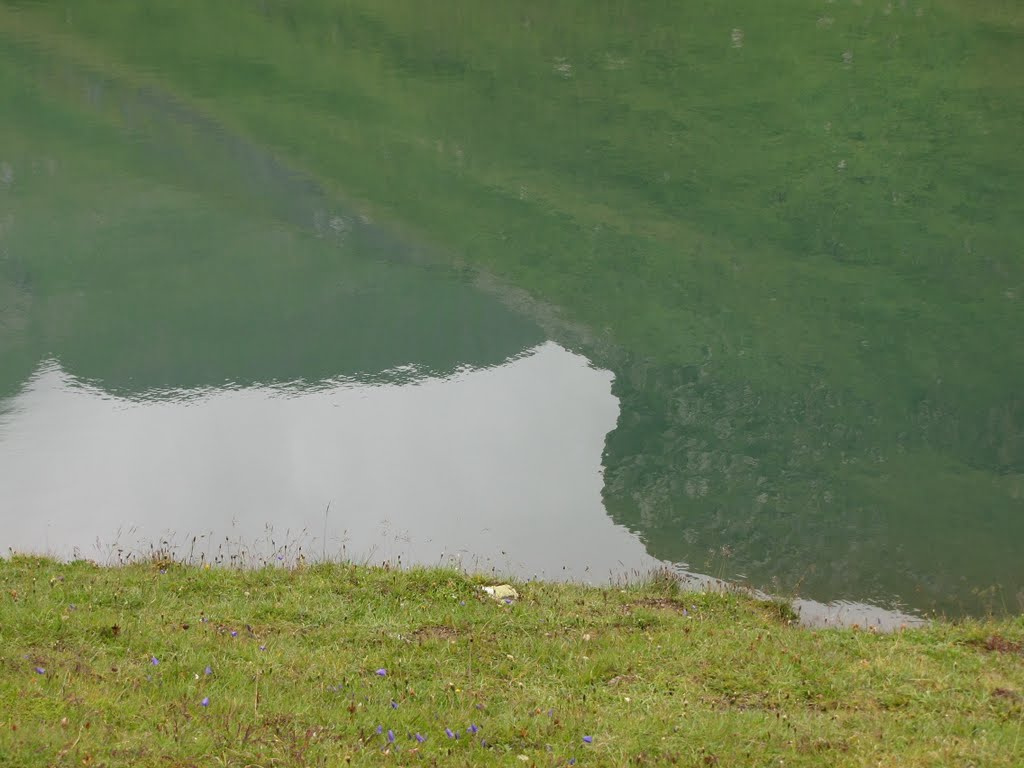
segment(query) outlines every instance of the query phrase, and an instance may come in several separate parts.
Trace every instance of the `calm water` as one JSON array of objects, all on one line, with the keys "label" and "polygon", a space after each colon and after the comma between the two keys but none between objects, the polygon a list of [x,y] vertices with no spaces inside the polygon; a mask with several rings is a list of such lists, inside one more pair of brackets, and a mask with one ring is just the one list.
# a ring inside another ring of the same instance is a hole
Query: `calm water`
[{"label": "calm water", "polygon": [[1019,12],[889,4],[796,2],[770,13],[754,2],[711,11],[629,4],[493,10],[454,0],[436,7],[326,1],[212,10],[199,3],[0,3],[0,514],[5,548],[116,560],[160,546],[194,558],[329,556],[409,562],[450,562],[524,576],[605,580],[662,564],[814,600],[925,611],[1020,610],[1024,596],[1024,343],[1024,163],[1018,151],[1024,102],[1024,24]]}]

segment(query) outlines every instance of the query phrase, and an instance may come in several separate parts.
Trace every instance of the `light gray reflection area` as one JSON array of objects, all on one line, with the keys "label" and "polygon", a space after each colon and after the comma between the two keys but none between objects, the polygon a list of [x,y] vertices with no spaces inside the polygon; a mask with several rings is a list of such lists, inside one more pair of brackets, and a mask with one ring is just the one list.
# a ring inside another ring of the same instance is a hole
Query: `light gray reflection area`
[{"label": "light gray reflection area", "polygon": [[301,540],[311,555],[428,562],[455,556],[467,566],[557,577],[600,578],[656,564],[636,538],[601,514],[601,462],[605,434],[614,427],[618,410],[608,371],[596,370],[585,359],[548,341],[499,366],[463,370],[444,378],[414,378],[407,384],[374,384],[343,377],[313,387],[257,386],[162,393],[160,397],[127,399],[79,381],[49,360],[10,403],[0,434],[0,481],[7,509],[19,512],[5,517],[5,546],[18,550],[47,551],[60,556],[108,556],[118,545],[131,548],[164,538],[181,543],[201,534],[199,550],[211,558],[225,541],[278,546]]}]

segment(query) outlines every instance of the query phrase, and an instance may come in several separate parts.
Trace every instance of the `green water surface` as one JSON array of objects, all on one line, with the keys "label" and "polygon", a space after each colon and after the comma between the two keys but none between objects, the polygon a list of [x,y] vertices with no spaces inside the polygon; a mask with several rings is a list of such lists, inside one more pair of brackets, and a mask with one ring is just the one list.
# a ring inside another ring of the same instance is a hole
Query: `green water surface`
[{"label": "green water surface", "polygon": [[[952,611],[1021,610],[1024,574],[1024,152],[1024,10],[1011,0],[564,1],[492,4],[454,0],[265,0],[246,2],[6,2],[0,3],[0,395],[14,396],[45,357],[117,393],[380,374],[408,362],[442,375],[464,365],[494,365],[549,337],[612,371],[621,414],[603,449],[603,514],[634,534],[654,557],[777,591]],[[467,286],[487,280],[532,298],[498,303]]]}]

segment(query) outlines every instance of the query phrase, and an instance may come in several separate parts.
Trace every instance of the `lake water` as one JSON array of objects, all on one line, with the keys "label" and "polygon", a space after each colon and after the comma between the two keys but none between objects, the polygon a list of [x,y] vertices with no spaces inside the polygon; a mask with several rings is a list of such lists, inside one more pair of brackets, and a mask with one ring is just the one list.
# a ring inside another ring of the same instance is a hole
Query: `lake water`
[{"label": "lake water", "polygon": [[431,10],[404,3],[266,2],[218,10],[190,2],[139,5],[117,2],[0,3],[0,515],[3,549],[116,561],[164,550],[195,559],[259,562],[324,557],[408,563],[452,562],[498,574],[608,582],[666,565],[696,579],[723,578],[877,617],[872,608],[925,612],[1019,611],[1024,603],[1024,310],[1024,161],[1018,151],[1024,102],[1024,20],[995,2],[968,10],[925,4],[795,2],[770,12],[753,2],[715,10],[623,4],[487,9],[453,0]]}]

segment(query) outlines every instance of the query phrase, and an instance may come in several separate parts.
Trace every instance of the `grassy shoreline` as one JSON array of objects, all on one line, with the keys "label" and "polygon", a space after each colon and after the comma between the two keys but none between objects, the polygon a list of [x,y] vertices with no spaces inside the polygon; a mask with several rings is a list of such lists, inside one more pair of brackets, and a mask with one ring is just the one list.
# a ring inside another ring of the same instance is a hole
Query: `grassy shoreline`
[{"label": "grassy shoreline", "polygon": [[506,605],[481,593],[485,579],[442,568],[402,570],[338,564],[248,570],[155,563],[112,568],[15,555],[0,564],[0,765],[570,765],[891,765],[1019,765],[1024,758],[1024,618],[946,623],[884,635],[856,630],[811,630],[794,625],[778,604],[759,602],[739,594],[685,593],[665,578],[625,588],[542,583],[517,584],[521,598]]}]

